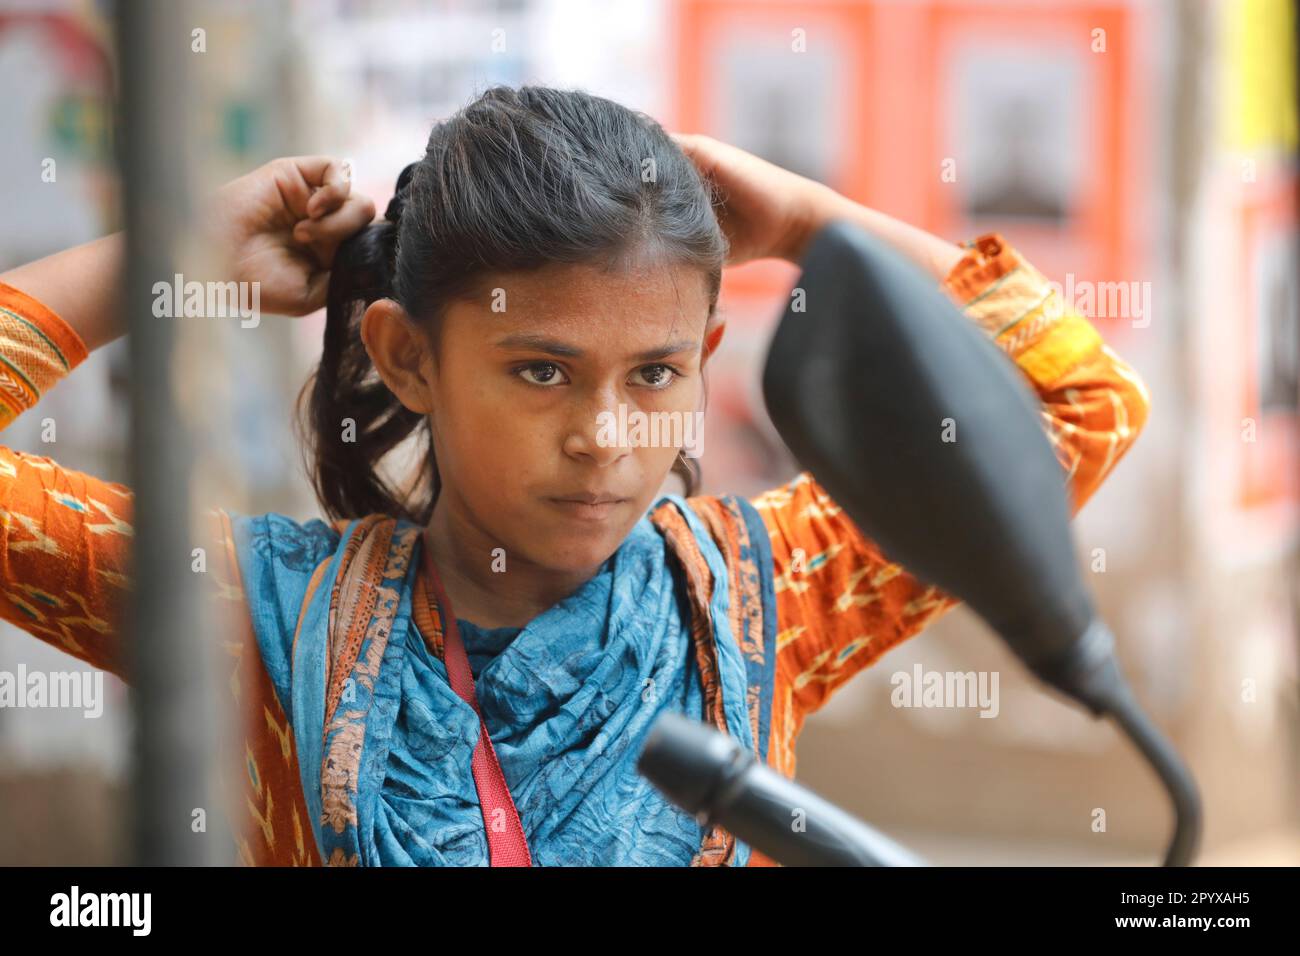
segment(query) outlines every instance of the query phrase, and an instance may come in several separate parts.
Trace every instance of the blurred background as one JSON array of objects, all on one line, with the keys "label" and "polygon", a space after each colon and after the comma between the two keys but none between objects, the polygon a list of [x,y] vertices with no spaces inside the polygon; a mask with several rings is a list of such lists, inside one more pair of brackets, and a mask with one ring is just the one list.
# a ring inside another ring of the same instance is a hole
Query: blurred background
[{"label": "blurred background", "polygon": [[[649,113],[670,129],[707,132],[956,242],[997,230],[1063,290],[1116,290],[1075,302],[1148,384],[1153,402],[1147,431],[1074,523],[1080,556],[1140,698],[1190,763],[1206,800],[1203,863],[1300,865],[1300,556],[1300,269],[1295,0],[924,0],[863,2],[680,0],[375,1],[196,3],[204,95],[194,103],[205,176],[215,185],[278,155],[321,152],[352,158],[356,185],[384,207],[401,167],[420,156],[430,129],[494,82],[580,87]],[[1171,822],[1164,792],[1116,732],[1036,687],[972,614],[960,608],[865,671],[810,719],[798,743],[799,779],[941,864],[1147,864],[1159,859]],[[116,91],[110,3],[0,1],[0,270],[120,228],[120,185],[113,159]],[[122,819],[131,753],[129,695],[110,676],[104,712],[0,709],[0,864],[110,863],[127,858]],[[291,427],[292,404],[319,351],[324,313],[220,336],[216,354],[187,358],[228,427],[216,455],[224,467],[204,506],[318,516]],[[765,417],[758,385],[762,356],[797,270],[763,261],[727,273],[721,301],[729,332],[711,374],[704,492],[754,494],[787,481],[797,470]],[[127,482],[125,344],[103,348],[3,435],[3,443],[112,480]],[[981,719],[976,709],[892,707],[891,674],[924,670],[998,672],[1001,697],[997,719]],[[75,669],[80,664],[7,624],[0,624],[0,670]],[[42,441],[41,419],[58,420],[57,443]]]}]

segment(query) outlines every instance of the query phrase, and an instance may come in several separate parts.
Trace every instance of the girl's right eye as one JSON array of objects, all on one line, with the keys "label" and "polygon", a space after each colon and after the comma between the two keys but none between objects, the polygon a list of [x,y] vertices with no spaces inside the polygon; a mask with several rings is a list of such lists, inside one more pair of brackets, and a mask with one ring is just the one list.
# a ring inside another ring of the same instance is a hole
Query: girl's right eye
[{"label": "girl's right eye", "polygon": [[562,384],[564,380],[562,370],[553,363],[536,363],[516,369],[516,374],[529,384],[541,387],[552,387],[558,384]]}]

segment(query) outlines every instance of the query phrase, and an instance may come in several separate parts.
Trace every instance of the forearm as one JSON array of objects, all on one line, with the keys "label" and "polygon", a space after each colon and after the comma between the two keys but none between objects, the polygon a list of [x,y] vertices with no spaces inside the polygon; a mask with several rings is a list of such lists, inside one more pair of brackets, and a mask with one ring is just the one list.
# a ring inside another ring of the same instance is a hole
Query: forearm
[{"label": "forearm", "polygon": [[0,280],[40,301],[75,330],[91,351],[114,340],[122,334],[118,313],[120,274],[123,252],[122,233],[117,233],[59,252],[0,274]]},{"label": "forearm", "polygon": [[806,232],[806,240],[800,251],[817,231],[829,222],[835,220],[846,220],[862,228],[888,244],[913,262],[939,282],[947,277],[966,251],[962,246],[946,241],[919,228],[857,203],[827,187],[819,187],[814,191],[810,201]]}]

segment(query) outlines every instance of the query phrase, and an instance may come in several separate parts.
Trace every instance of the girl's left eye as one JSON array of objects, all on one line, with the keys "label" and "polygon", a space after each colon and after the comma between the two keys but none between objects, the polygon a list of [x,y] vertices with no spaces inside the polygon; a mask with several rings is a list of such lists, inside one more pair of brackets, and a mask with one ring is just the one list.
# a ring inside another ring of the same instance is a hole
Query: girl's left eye
[{"label": "girl's left eye", "polygon": [[672,383],[677,376],[676,370],[667,365],[659,364],[653,364],[637,369],[634,374],[643,377],[640,383],[652,388],[663,388]]}]

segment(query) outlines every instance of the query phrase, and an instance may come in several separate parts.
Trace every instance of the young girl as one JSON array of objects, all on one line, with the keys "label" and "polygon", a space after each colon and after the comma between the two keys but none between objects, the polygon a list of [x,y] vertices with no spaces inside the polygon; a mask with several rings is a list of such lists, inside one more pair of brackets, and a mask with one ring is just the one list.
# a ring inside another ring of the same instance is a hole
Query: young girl
[{"label": "young girl", "polygon": [[[685,713],[724,730],[780,772],[793,777],[795,741],[806,718],[855,674],[957,603],[883,557],[807,472],[754,499],[697,495],[695,464],[676,448],[615,446],[599,439],[601,412],[692,412],[703,403],[705,364],[722,336],[716,306],[722,266],[775,255],[797,263],[814,232],[831,219],[847,219],[885,239],[927,271],[1018,366],[1036,390],[1077,511],[1127,450],[1145,422],[1148,400],[1140,379],[997,233],[955,247],[738,150],[702,136],[670,136],[648,117],[581,91],[496,87],[432,130],[425,156],[404,170],[382,222],[368,200],[351,194],[345,165],[320,157],[276,161],[225,187],[212,214],[236,279],[260,282],[266,310],[301,315],[328,303],[323,353],[306,402],[314,486],[329,521],[213,513],[219,555],[215,599],[235,602],[245,633],[232,647],[231,700],[246,734],[227,767],[242,860],[248,864],[349,865],[771,865],[758,851],[672,807],[634,768],[652,723],[665,709]],[[126,679],[122,639],[110,625],[125,594],[132,502],[128,489],[61,468],[50,459],[0,449],[2,616],[41,639]],[[110,297],[121,241],[114,236],[0,275],[0,353],[5,424],[114,334]],[[390,483],[377,467],[413,431],[424,457],[417,473]],[[682,475],[688,494],[657,497],[670,469]]]}]

